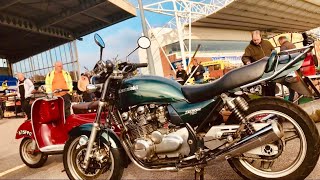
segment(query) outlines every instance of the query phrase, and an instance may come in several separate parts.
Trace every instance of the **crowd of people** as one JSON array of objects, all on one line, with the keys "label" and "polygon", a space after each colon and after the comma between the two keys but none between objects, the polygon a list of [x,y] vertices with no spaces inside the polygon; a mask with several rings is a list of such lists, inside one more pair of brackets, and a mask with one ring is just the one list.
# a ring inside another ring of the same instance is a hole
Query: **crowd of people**
[{"label": "crowd of people", "polygon": [[[261,32],[258,30],[256,30],[251,32],[252,39],[249,44],[245,49],[245,51],[242,57],[242,61],[244,65],[248,65],[255,62],[260,60],[265,57],[269,57],[275,49],[275,47],[267,40],[262,39]],[[188,76],[187,72],[183,69],[181,64],[177,64],[176,77],[175,79],[170,73],[170,78],[178,81],[179,83],[184,84],[187,79],[188,79],[191,75],[194,79],[195,84],[199,84],[203,83],[204,79],[203,73],[205,72],[204,67],[194,58],[193,66],[189,75]],[[293,49],[297,47],[291,42],[290,42],[286,36],[281,36],[277,39],[280,45],[280,52],[283,51]],[[275,96],[276,83],[271,82],[264,85],[262,91],[264,96]],[[306,33],[302,33],[303,41],[303,45],[305,46],[314,42],[309,38]],[[289,95],[289,101],[293,101],[294,96],[295,92],[291,89],[289,89],[290,94]]]},{"label": "crowd of people", "polygon": [[197,59],[193,59],[193,65],[191,69],[191,71],[189,75],[187,74],[186,70],[183,69],[181,63],[177,63],[176,65],[177,67],[176,74],[176,78],[173,78],[171,74],[171,79],[174,79],[178,81],[178,82],[183,85],[188,79],[190,75],[192,78],[193,76],[195,84],[200,84],[204,82],[204,75],[203,75],[205,71],[204,67],[200,64]]}]

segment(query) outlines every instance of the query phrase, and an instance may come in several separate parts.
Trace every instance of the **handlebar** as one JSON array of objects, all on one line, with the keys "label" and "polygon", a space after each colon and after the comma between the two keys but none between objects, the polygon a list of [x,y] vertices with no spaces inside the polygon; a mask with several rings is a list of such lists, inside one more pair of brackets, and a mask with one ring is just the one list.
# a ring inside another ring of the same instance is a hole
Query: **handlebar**
[{"label": "handlebar", "polygon": [[57,89],[52,92],[54,93],[65,92],[69,92],[71,90],[67,89]]},{"label": "handlebar", "polygon": [[148,67],[148,63],[136,63],[132,66],[136,66],[134,67],[139,68]]},{"label": "handlebar", "polygon": [[120,69],[122,73],[126,72],[129,73],[127,72],[132,72],[139,68],[147,67],[148,65],[148,63],[132,63],[124,62],[120,64],[119,65],[119,71]]}]

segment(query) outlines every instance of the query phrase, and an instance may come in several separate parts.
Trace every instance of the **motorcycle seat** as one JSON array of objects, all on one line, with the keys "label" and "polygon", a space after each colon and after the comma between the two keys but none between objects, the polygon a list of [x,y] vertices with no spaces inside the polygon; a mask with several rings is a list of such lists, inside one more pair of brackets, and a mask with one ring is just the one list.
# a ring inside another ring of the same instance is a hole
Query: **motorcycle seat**
[{"label": "motorcycle seat", "polygon": [[266,69],[267,64],[269,61],[269,57],[265,57],[260,60],[251,64],[230,71],[220,78],[210,83],[199,85],[182,86],[181,90],[183,91],[184,96],[188,101],[192,103],[199,102],[210,99],[222,93],[235,88],[249,83],[257,80],[262,77]]},{"label": "motorcycle seat", "polygon": [[83,114],[87,113],[94,112],[97,110],[99,101],[91,101],[93,102],[89,102],[77,104],[73,105],[72,107],[74,114]]}]

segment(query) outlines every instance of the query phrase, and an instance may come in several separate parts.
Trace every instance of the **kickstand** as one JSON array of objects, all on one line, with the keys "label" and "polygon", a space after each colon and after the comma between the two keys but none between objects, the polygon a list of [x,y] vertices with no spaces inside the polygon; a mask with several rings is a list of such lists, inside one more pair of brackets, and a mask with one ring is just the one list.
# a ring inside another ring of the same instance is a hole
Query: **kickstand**
[{"label": "kickstand", "polygon": [[195,173],[195,180],[204,180],[204,168],[196,168]]}]

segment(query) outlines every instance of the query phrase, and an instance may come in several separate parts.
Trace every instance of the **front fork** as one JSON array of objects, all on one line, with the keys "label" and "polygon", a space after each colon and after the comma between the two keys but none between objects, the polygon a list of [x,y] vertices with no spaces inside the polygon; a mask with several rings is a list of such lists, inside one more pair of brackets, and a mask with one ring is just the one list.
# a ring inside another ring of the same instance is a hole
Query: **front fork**
[{"label": "front fork", "polygon": [[105,82],[103,87],[102,92],[101,98],[99,102],[97,113],[95,120],[93,124],[90,136],[88,146],[87,144],[87,149],[83,164],[83,168],[86,169],[88,168],[89,164],[89,160],[93,145],[96,139],[97,133],[100,129],[100,121],[102,112],[104,108],[107,104],[106,100],[105,102],[107,90],[109,82],[110,82],[111,78],[115,78],[113,76],[109,76]]},{"label": "front fork", "polygon": [[100,130],[100,120],[102,111],[106,103],[101,101],[100,100],[97,112],[97,115],[92,127],[92,128],[89,140],[87,147],[87,149],[83,163],[83,168],[87,169],[88,168],[90,155],[93,148],[94,143],[96,139],[98,131]]}]

